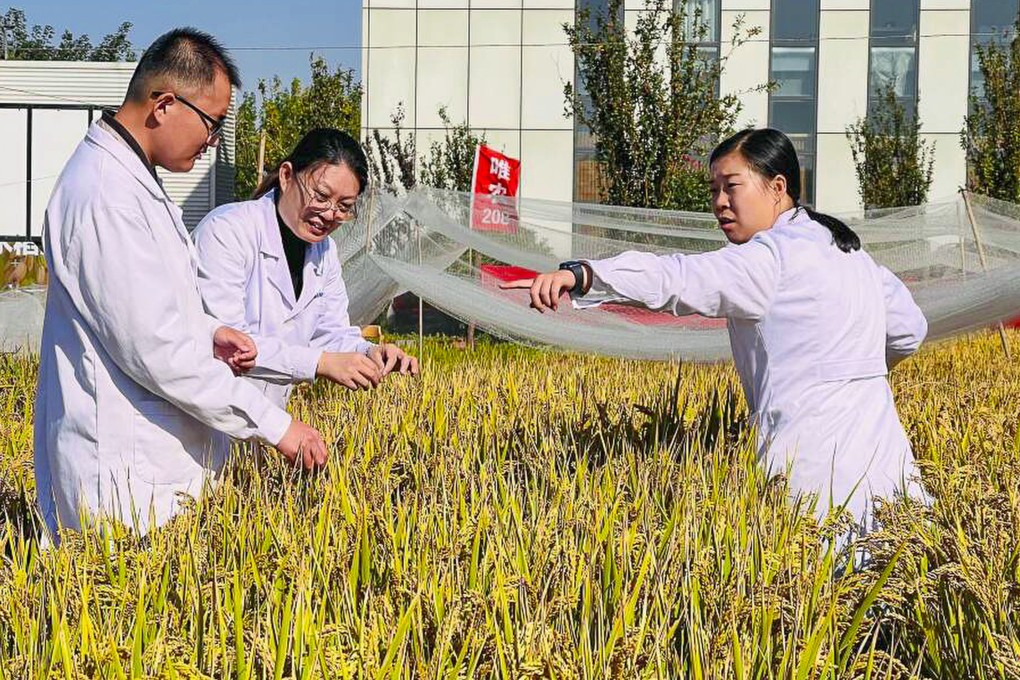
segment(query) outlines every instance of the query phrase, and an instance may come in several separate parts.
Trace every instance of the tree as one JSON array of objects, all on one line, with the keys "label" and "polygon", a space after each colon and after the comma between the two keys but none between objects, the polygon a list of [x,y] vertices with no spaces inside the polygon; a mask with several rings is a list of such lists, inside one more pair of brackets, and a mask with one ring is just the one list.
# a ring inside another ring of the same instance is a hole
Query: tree
[{"label": "tree", "polygon": [[[704,160],[722,136],[731,132],[741,105],[736,93],[720,96],[716,89],[729,55],[709,57],[698,51],[698,44],[708,33],[699,8],[690,17],[683,1],[674,11],[672,0],[647,0],[631,35],[624,24],[623,0],[609,0],[607,15],[592,16],[587,8],[579,12],[576,23],[563,25],[574,55],[579,87],[565,84],[566,112],[592,131],[601,194],[606,202],[617,205],[707,211],[709,207],[708,176]],[[759,28],[744,29],[742,15],[735,24],[731,50],[761,32]],[[768,89],[767,83],[755,90]]]},{"label": "tree", "polygon": [[384,136],[379,129],[373,129],[371,135],[365,140],[365,147],[373,180],[384,189],[393,193],[405,192],[414,188],[417,183],[416,166],[417,161],[416,148],[416,141],[413,133],[408,133],[403,127],[405,112],[401,101],[390,118],[394,131],[393,137]]},{"label": "tree", "polygon": [[487,143],[483,132],[481,136],[475,135],[466,123],[453,125],[445,107],[440,107],[438,114],[444,125],[445,135],[443,141],[434,141],[430,146],[428,155],[422,158],[421,173],[421,182],[427,186],[454,191],[468,192],[472,190],[474,162],[477,146]]},{"label": "tree", "polygon": [[63,30],[58,43],[54,44],[56,30],[51,25],[38,25],[28,26],[24,12],[20,9],[11,7],[2,17],[3,26],[0,30],[3,34],[1,58],[11,60],[58,61],[101,61],[110,62],[135,60],[136,56],[129,38],[132,23],[123,22],[116,31],[103,37],[97,45],[93,45],[87,33],[76,36],[69,30]]},{"label": "tree", "polygon": [[376,181],[392,193],[407,192],[420,183],[426,186],[445,190],[466,192],[471,190],[474,161],[477,146],[487,142],[484,133],[478,135],[465,123],[453,124],[446,107],[439,107],[438,114],[444,126],[444,139],[431,142],[427,155],[418,157],[415,137],[403,129],[404,111],[402,102],[391,116],[394,132],[392,137],[384,136],[379,129],[374,129],[366,141],[371,170]]},{"label": "tree", "polygon": [[967,160],[967,185],[971,191],[1014,203],[1020,203],[1020,18],[1008,45],[995,41],[977,47],[978,64],[984,79],[983,98],[973,91],[970,96],[970,112],[966,117],[961,139]]},{"label": "tree", "polygon": [[307,87],[297,78],[293,79],[288,88],[284,88],[279,78],[275,76],[271,81],[259,80],[255,92],[245,92],[237,112],[235,195],[240,199],[249,197],[258,185],[258,161],[260,141],[264,131],[266,139],[265,169],[274,168],[286,157],[305,133],[317,127],[331,127],[344,130],[356,138],[360,135],[360,113],[362,86],[354,78],[353,70],[338,67],[332,72],[323,58],[312,55],[310,59],[311,80]]},{"label": "tree", "polygon": [[882,90],[873,110],[846,129],[858,180],[859,192],[866,210],[882,208],[919,205],[925,202],[932,182],[934,158],[934,143],[926,143],[920,139],[921,123],[917,116],[910,117],[902,104],[898,101],[894,88],[890,86]]}]

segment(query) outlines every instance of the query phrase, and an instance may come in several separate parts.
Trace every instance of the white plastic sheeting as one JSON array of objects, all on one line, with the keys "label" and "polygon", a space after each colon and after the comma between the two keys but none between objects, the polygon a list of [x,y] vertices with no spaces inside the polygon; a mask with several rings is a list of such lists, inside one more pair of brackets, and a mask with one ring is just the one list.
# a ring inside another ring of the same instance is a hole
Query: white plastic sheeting
[{"label": "white plastic sheeting", "polygon": [[[421,188],[399,198],[379,191],[366,196],[361,217],[334,234],[343,264],[353,323],[368,324],[385,310],[393,296],[408,289],[449,314],[510,340],[620,356],[714,361],[730,356],[724,321],[697,317],[679,318],[620,305],[606,305],[596,310],[574,311],[564,304],[557,313],[540,315],[529,309],[526,291],[502,291],[480,260],[494,261],[535,270],[549,270],[565,259],[606,257],[628,250],[695,253],[722,248],[726,243],[712,215],[524,199],[507,204],[517,215],[516,224],[503,232],[479,231],[471,227],[471,195]],[[1020,206],[971,195],[971,205],[984,254],[984,265],[963,198],[857,216],[842,216],[860,235],[867,251],[907,282],[929,321],[929,339],[945,338],[1020,315]],[[0,295],[0,347],[36,348],[41,324],[42,292],[9,291]]]}]

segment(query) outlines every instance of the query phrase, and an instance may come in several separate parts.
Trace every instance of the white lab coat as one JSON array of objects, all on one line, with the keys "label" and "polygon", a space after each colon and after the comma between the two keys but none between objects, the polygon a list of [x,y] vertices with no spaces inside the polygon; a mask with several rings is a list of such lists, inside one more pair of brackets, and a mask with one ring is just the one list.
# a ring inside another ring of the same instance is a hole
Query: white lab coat
[{"label": "white lab coat", "polygon": [[799,209],[784,212],[771,229],[758,233],[748,242],[704,254],[663,256],[632,252],[592,263],[593,284],[587,295],[574,299],[577,307],[594,306],[606,301],[637,301],[655,310],[727,318],[733,356],[748,403],[759,429],[759,457],[772,473],[785,473],[790,465],[790,484],[794,491],[819,494],[818,514],[826,514],[830,504],[844,504],[868,528],[872,496],[891,497],[898,489],[923,498],[923,493],[912,479],[916,474],[911,448],[897,415],[887,377],[887,364],[916,352],[927,332],[927,322],[903,283],[863,251],[844,253],[833,244],[830,232]]},{"label": "white lab coat", "polygon": [[181,494],[198,495],[223,464],[220,432],[239,438],[256,438],[275,444],[284,436],[292,418],[213,357],[213,333],[222,324],[204,312],[197,281],[197,260],[178,207],[172,203],[138,156],[114,133],[95,123],[73,154],[57,182],[44,217],[44,250],[51,275],[44,320],[35,421],[35,472],[41,512],[54,541],[58,526],[80,529],[79,508],[105,511],[142,531],[168,520],[177,510]]},{"label": "white lab coat", "polygon": [[254,338],[259,348],[256,366],[245,376],[277,405],[284,406],[294,383],[314,381],[321,352],[366,352],[376,346],[362,339],[360,328],[351,325],[348,313],[348,299],[336,245],[328,238],[307,248],[300,299],[296,300],[276,215],[273,191],[259,199],[225,205],[210,212],[200,223],[193,234],[199,258],[199,283],[207,311],[225,324],[243,330]]}]

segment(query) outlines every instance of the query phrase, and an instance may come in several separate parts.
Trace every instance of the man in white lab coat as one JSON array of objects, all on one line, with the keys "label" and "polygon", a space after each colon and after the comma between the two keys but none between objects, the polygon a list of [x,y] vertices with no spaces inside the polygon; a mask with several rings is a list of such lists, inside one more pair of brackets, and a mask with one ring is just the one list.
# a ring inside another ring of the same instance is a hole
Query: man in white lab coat
[{"label": "man in white lab coat", "polygon": [[204,312],[197,284],[197,260],[179,208],[165,194],[154,168],[186,173],[209,147],[216,146],[238,75],[232,60],[212,37],[192,29],[176,29],[157,39],[140,60],[121,108],[93,124],[57,181],[44,219],[44,249],[51,274],[45,316],[35,417],[35,470],[40,510],[51,540],[58,540],[58,528],[80,529],[82,512],[107,514],[144,532],[175,514],[182,494],[197,496],[224,463],[219,438],[257,439],[276,446],[284,456],[309,468],[324,464],[327,451],[318,431],[294,419],[235,374],[252,366],[257,349],[245,334],[223,326]]}]

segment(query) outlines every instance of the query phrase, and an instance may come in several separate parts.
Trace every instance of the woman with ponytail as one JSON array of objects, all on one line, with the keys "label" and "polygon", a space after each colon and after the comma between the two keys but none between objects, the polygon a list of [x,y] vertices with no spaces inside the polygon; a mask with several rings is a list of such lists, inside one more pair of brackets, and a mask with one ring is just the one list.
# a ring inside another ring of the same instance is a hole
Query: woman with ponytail
[{"label": "woman with ponytail", "polygon": [[221,206],[208,214],[192,234],[199,256],[199,284],[207,311],[216,318],[251,335],[259,348],[254,367],[246,374],[275,402],[284,406],[293,384],[323,377],[353,390],[373,388],[391,371],[417,375],[418,361],[393,344],[377,346],[362,339],[360,329],[349,322],[347,296],[337,249],[329,235],[356,216],[358,201],[368,184],[367,160],[357,141],[339,129],[321,128],[307,132],[287,158],[260,184],[252,200]]},{"label": "woman with ponytail", "polygon": [[858,236],[841,221],[801,205],[800,167],[793,145],[783,133],[770,129],[746,130],[729,137],[714,150],[710,159],[713,212],[730,245],[708,254],[663,256],[631,251],[606,260],[565,262],[558,271],[503,286],[530,289],[532,307],[542,312],[556,309],[561,296],[569,293],[577,308],[593,307],[605,302],[631,302],[680,315],[696,314],[727,319],[733,357],[759,434],[759,458],[771,473],[788,473],[793,493],[818,494],[817,514],[825,516],[834,505],[848,508],[865,532],[871,524],[872,498],[904,493],[922,498],[910,445],[898,418],[887,378],[888,369],[917,350],[927,332],[927,322],[903,283],[863,251]]}]

